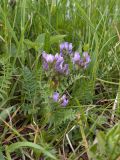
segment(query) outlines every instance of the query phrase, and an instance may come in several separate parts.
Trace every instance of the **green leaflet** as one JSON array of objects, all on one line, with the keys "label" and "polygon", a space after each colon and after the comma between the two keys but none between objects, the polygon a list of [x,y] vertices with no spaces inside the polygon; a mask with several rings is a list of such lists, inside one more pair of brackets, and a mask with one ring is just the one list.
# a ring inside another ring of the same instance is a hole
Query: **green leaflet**
[{"label": "green leaflet", "polygon": [[7,118],[11,111],[12,111],[13,107],[9,107],[9,108],[3,110],[0,114],[0,125],[2,121],[1,120],[1,119],[4,120]]}]

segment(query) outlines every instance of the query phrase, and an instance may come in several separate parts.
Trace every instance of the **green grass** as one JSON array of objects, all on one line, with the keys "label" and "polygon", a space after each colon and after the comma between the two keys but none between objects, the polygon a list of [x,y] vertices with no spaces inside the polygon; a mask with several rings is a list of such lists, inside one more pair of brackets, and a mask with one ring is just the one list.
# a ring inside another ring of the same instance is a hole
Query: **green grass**
[{"label": "green grass", "polygon": [[[40,158],[51,159],[77,160],[81,157],[84,160],[88,160],[87,156],[92,160],[116,160],[120,155],[120,122],[119,124],[120,116],[120,33],[120,11],[119,13],[120,4],[120,0],[9,0],[0,0],[0,138],[0,160],[22,159],[39,160]],[[65,41],[71,42],[76,50],[80,52],[84,50],[89,52],[92,61],[86,71],[82,72],[77,72],[69,77],[69,81],[65,80],[59,85],[58,89],[60,93],[68,92],[70,97],[69,105],[65,108],[58,106],[54,106],[49,97],[52,95],[53,90],[50,86],[50,80],[45,77],[44,69],[42,69],[41,56],[42,50],[54,54],[59,51],[59,44]],[[113,108],[115,101],[117,96],[117,105]]]}]

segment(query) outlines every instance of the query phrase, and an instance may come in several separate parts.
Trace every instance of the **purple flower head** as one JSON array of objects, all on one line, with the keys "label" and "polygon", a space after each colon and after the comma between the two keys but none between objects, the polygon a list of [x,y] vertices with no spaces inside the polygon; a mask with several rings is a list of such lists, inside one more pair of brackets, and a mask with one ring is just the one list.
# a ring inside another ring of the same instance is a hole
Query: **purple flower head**
[{"label": "purple flower head", "polygon": [[60,50],[61,52],[64,48],[64,43],[61,43],[60,46]]},{"label": "purple flower head", "polygon": [[46,58],[47,63],[53,63],[54,59],[55,59],[54,55],[50,54],[48,54]]},{"label": "purple flower head", "polygon": [[42,53],[43,65],[43,69],[45,69],[47,71],[48,70],[50,66],[49,65],[53,64],[54,60],[55,60],[55,56],[51,54],[48,54],[45,52]]},{"label": "purple flower head", "polygon": [[42,53],[42,58],[45,60],[47,56],[47,54],[44,50]]},{"label": "purple flower head", "polygon": [[53,100],[56,102],[58,102],[59,98],[59,93],[58,92],[54,92],[53,96]]},{"label": "purple flower head", "polygon": [[64,42],[64,48],[67,52],[69,48],[69,43],[68,42]]},{"label": "purple flower head", "polygon": [[88,56],[88,52],[83,52],[83,56],[85,59],[86,63],[90,63],[91,60],[89,54]]},{"label": "purple flower head", "polygon": [[65,93],[61,98],[61,106],[65,107],[67,105],[69,101],[66,96]]},{"label": "purple flower head", "polygon": [[42,55],[43,60],[47,62],[48,63],[53,63],[54,59],[55,59],[54,55],[50,54],[48,54],[45,52],[43,52]]},{"label": "purple flower head", "polygon": [[60,73],[63,74],[68,75],[69,73],[69,69],[68,64],[64,64],[64,61],[57,61],[55,65],[55,70]]},{"label": "purple flower head", "polygon": [[74,65],[75,63],[79,64],[79,63],[81,59],[80,60],[80,56],[79,52],[75,52],[74,55],[73,59],[72,60]]},{"label": "purple flower head", "polygon": [[88,53],[89,52],[83,52],[83,65],[85,69],[91,61],[90,57]]},{"label": "purple flower head", "polygon": [[64,42],[65,43],[61,43],[60,46],[60,55],[63,55],[64,51],[67,51],[70,55],[72,52],[72,43]]},{"label": "purple flower head", "polygon": [[65,107],[68,103],[70,101],[66,98],[68,97],[64,94],[60,99],[60,96],[58,92],[54,92],[53,96],[53,100],[54,102],[58,102],[60,105]]},{"label": "purple flower head", "polygon": [[57,53],[55,56],[56,63],[59,64],[63,62],[64,62],[64,58],[60,55]]},{"label": "purple flower head", "polygon": [[65,62],[61,61],[63,62],[56,62],[55,66],[55,70],[58,72],[62,73],[63,67],[63,63]]},{"label": "purple flower head", "polygon": [[56,62],[55,65],[55,70],[60,73],[68,75],[67,74],[69,73],[68,64],[64,64],[64,59],[60,54],[56,54],[55,57]]}]

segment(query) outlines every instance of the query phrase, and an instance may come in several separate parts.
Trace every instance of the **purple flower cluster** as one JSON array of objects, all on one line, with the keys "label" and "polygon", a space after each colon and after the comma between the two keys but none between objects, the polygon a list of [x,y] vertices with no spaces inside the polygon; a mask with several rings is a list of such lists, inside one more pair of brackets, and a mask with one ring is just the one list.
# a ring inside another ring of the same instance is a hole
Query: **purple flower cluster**
[{"label": "purple flower cluster", "polygon": [[43,68],[46,70],[48,70],[50,65],[53,63],[55,58],[54,57],[52,54],[48,54],[45,52],[42,53],[43,63]]},{"label": "purple flower cluster", "polygon": [[69,66],[66,62],[65,64],[66,59],[65,56],[70,55],[71,60],[72,58],[73,65],[75,65],[79,67],[80,68],[85,68],[83,69],[87,68],[87,67],[91,60],[89,55],[88,52],[83,52],[82,57],[81,57],[79,52],[73,52],[72,50],[73,48],[72,43],[65,42],[60,44],[60,54],[58,54],[58,53],[54,55],[50,54],[48,54],[45,52],[42,53],[43,64],[43,68],[47,71],[51,70],[51,69],[55,72],[53,73],[58,73],[66,75],[70,74],[69,73]]},{"label": "purple flower cluster", "polygon": [[69,101],[67,98],[68,97],[64,94],[61,98],[58,92],[54,92],[53,97],[53,101],[55,102],[59,102],[61,106],[65,107],[65,105],[66,107]]},{"label": "purple flower cluster", "polygon": [[60,55],[62,55],[63,57],[64,53],[68,52],[66,53],[70,54],[72,53],[72,47],[73,49],[72,43],[64,42],[65,43],[61,43],[60,46]]},{"label": "purple flower cluster", "polygon": [[90,62],[91,60],[89,55],[88,52],[83,52],[83,55],[81,59],[79,52],[75,52],[73,58],[72,57],[73,64],[80,66],[78,67],[86,68]]},{"label": "purple flower cluster", "polygon": [[57,53],[55,56],[56,63],[55,66],[55,70],[59,73],[67,75],[69,74],[69,68],[68,64],[66,64],[64,63],[64,59],[61,55]]},{"label": "purple flower cluster", "polygon": [[[79,68],[87,68],[87,67],[91,61],[90,57],[88,53],[89,52],[83,52],[83,53],[81,56],[79,52],[73,52],[73,48],[72,43],[65,42],[60,44],[60,51],[59,55],[57,52],[55,55],[49,54],[45,52],[42,53],[43,67],[44,70],[48,72],[51,79],[56,83],[56,80],[59,81],[61,80],[59,75],[63,75],[67,76],[68,75],[70,71],[68,62],[71,61],[73,65],[73,68],[75,65],[75,69],[77,66],[77,70]],[[66,95],[60,96],[58,92],[54,92],[53,96],[53,100],[54,102],[58,102],[61,106],[65,106],[67,105],[69,101]]]},{"label": "purple flower cluster", "polygon": [[45,52],[42,53],[43,63],[43,67],[47,72],[49,69],[53,69],[55,73],[56,72],[62,74],[68,75],[69,73],[69,68],[68,64],[65,64],[63,56],[61,56],[61,55],[57,53],[56,55],[48,54]]}]

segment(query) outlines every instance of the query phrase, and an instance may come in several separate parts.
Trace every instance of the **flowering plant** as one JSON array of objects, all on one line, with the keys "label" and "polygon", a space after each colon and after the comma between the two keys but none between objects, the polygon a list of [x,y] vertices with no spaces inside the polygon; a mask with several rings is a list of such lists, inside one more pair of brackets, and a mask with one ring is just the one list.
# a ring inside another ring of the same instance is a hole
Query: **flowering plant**
[{"label": "flowering plant", "polygon": [[[65,42],[60,44],[60,53],[56,53],[55,55],[46,53],[44,50],[42,53],[42,61],[43,69],[48,73],[48,77],[50,77],[50,81],[53,81],[56,85],[56,90],[58,86],[58,85],[62,78],[67,77],[70,73],[73,70],[70,68],[70,64],[72,61],[72,68],[73,68],[77,70],[81,69],[86,69],[89,64],[91,60],[89,55],[88,52],[83,52],[82,56],[80,56],[80,53],[76,51],[74,53],[72,43]],[[58,102],[61,106],[65,106],[67,105],[69,101],[66,94],[63,94],[61,97],[58,92],[55,91],[53,94],[53,100],[54,102]]]}]

